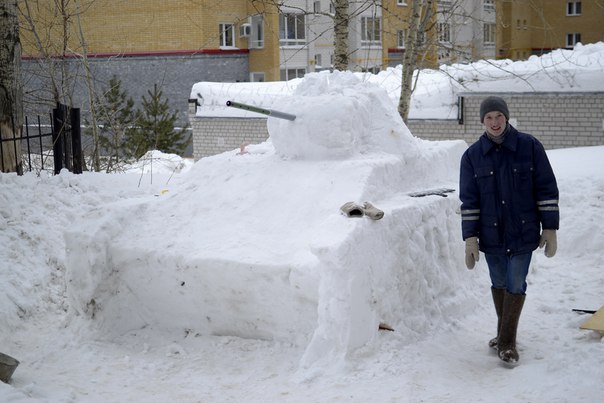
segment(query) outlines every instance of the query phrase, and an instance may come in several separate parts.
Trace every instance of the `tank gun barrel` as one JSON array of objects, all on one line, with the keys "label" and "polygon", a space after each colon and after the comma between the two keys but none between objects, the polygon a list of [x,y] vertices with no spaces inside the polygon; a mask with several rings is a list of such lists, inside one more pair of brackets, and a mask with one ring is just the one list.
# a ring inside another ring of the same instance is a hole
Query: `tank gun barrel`
[{"label": "tank gun barrel", "polygon": [[226,103],[227,106],[258,113],[277,118],[293,121],[296,119],[296,115],[294,115],[279,111],[255,106],[228,100]]}]

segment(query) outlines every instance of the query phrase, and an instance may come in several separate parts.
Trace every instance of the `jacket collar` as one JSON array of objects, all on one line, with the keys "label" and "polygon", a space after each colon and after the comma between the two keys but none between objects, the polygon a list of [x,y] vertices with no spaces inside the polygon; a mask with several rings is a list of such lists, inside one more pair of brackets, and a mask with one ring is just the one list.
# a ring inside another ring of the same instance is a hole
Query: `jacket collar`
[{"label": "jacket collar", "polygon": [[[516,151],[517,144],[518,138],[518,132],[511,124],[507,123],[508,127],[507,127],[504,141],[501,146],[505,147],[514,152]],[[489,139],[485,131],[480,138],[481,149],[484,156],[493,148],[498,145]]]}]

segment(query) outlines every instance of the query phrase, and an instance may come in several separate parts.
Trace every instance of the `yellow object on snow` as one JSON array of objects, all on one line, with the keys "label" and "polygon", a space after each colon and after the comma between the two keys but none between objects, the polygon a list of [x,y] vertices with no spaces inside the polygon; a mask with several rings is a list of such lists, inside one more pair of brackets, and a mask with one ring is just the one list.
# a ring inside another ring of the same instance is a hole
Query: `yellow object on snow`
[{"label": "yellow object on snow", "polygon": [[598,310],[588,319],[580,326],[581,329],[594,330],[604,334],[604,306]]}]

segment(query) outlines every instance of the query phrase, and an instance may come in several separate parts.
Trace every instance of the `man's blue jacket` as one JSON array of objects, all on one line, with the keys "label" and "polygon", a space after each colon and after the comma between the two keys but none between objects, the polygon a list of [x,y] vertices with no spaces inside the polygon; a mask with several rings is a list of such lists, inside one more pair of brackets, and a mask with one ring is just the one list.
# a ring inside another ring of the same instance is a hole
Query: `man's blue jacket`
[{"label": "man's blue jacket", "polygon": [[475,236],[479,238],[480,251],[490,254],[518,254],[531,252],[538,247],[541,229],[559,229],[558,189],[556,179],[543,146],[535,137],[518,131],[509,124],[503,143],[499,145],[490,140],[485,133],[465,151],[461,159],[460,176],[460,191],[463,240]]}]

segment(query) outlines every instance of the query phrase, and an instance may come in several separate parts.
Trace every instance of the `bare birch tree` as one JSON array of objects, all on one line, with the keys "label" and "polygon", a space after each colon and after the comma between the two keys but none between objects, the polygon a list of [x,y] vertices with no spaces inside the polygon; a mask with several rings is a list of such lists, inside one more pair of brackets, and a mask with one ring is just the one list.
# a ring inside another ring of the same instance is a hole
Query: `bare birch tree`
[{"label": "bare birch tree", "polygon": [[45,103],[53,107],[59,103],[70,104],[73,79],[69,71],[69,64],[65,56],[69,54],[70,28],[70,0],[53,0],[49,1],[35,0],[19,0],[19,12],[24,21],[23,28],[25,37],[26,33],[30,33],[29,37],[32,42],[28,43],[31,49],[35,49],[34,60],[40,67],[40,71],[51,85],[45,88],[40,88],[32,98],[32,102]]},{"label": "bare birch tree", "polygon": [[424,40],[424,33],[430,30],[428,26],[432,21],[434,6],[433,0],[412,0],[412,10],[409,23],[409,40],[403,57],[401,91],[398,107],[398,112],[405,122],[407,122],[410,108],[410,103],[414,85],[413,78],[414,72],[417,66],[418,54]]},{"label": "bare birch tree", "polygon": [[80,17],[96,0],[19,0],[20,14],[24,21],[24,26],[30,34],[30,46],[37,52],[35,60],[39,66],[38,74],[44,75],[45,81],[50,83],[50,87],[37,90],[37,95],[31,97],[32,101],[54,107],[60,103],[73,106],[72,100],[76,81],[80,79],[77,73],[78,69],[73,67],[75,63],[81,63],[88,92],[88,106],[92,120],[93,149],[92,168],[96,171],[100,171],[100,151],[98,133],[96,122],[97,108],[93,76],[87,56],[88,48]]},{"label": "bare birch tree", "polygon": [[[260,3],[273,7],[280,11],[285,8],[296,10],[296,12],[305,15],[320,15],[329,18],[333,21],[334,49],[334,69],[344,71],[348,69],[350,52],[349,45],[349,28],[351,19],[355,17],[350,12],[350,0],[332,0],[333,8],[333,14],[329,12],[316,12],[300,7],[296,7],[295,4],[290,4],[281,0],[253,0],[253,2]],[[365,4],[374,4],[375,0],[370,0],[366,1],[361,1],[354,13],[358,13],[360,10],[364,10],[368,6]]]},{"label": "bare birch tree", "polygon": [[[23,123],[22,100],[22,88],[20,82],[20,72],[21,50],[16,0],[3,0],[0,4],[0,31],[1,37],[0,42],[0,139],[21,138]],[[21,172],[20,142],[3,142],[0,168],[5,172]]]},{"label": "bare birch tree", "polygon": [[350,21],[349,12],[349,4],[348,0],[334,0],[334,7],[335,11],[333,19],[334,21],[334,69],[342,71],[347,70],[349,65],[349,51],[348,47],[349,25]]},{"label": "bare birch tree", "polygon": [[88,96],[92,126],[91,126],[93,143],[92,160],[92,165],[95,171],[101,171],[100,156],[100,144],[97,121],[97,105],[95,98],[94,83],[89,61],[87,56],[88,52],[88,47],[83,30],[80,16],[81,12],[80,6],[77,0],[74,0],[77,13],[76,14],[76,19],[80,42],[82,47],[80,58],[85,69],[86,77],[86,83],[88,91]]}]

